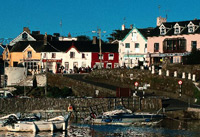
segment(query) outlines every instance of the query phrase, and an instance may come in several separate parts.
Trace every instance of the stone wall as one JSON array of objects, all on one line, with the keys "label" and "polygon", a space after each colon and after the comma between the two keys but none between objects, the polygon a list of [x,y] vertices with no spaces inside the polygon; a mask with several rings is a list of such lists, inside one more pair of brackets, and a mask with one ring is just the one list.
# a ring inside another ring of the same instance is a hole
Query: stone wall
[{"label": "stone wall", "polygon": [[19,112],[24,113],[31,112],[35,110],[43,111],[48,110],[63,110],[67,111],[67,107],[71,104],[72,104],[74,110],[74,114],[78,119],[81,118],[86,118],[92,112],[96,112],[94,113],[99,114],[102,112],[108,111],[113,109],[118,106],[123,106],[134,111],[140,110],[141,111],[154,111],[154,112],[158,110],[162,107],[162,104],[161,99],[150,98],[142,99],[142,100],[136,97],[137,98],[78,98],[62,99],[46,98],[42,99],[38,98],[28,98],[21,99],[17,98],[9,99],[5,99],[1,98],[0,101],[0,113],[3,114],[15,113]]}]

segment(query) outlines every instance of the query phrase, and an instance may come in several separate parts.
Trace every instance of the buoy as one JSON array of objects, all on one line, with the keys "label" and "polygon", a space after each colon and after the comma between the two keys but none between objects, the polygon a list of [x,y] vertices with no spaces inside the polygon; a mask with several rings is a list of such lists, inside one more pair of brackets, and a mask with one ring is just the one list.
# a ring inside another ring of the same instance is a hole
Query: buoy
[{"label": "buoy", "polygon": [[68,107],[68,112],[72,112],[73,110],[73,108],[70,103]]}]

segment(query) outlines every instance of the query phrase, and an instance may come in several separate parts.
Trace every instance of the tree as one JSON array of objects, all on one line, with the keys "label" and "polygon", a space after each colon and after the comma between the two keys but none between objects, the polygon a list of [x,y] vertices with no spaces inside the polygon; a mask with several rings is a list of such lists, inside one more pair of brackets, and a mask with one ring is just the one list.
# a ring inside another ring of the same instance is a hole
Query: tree
[{"label": "tree", "polygon": [[187,56],[185,58],[185,63],[191,65],[200,64],[200,50],[198,50],[195,48],[193,48],[191,53]]},{"label": "tree", "polygon": [[123,30],[114,30],[113,33],[110,34],[111,37],[106,38],[110,41],[119,40],[123,40],[121,39],[125,38],[125,36],[129,33],[131,29],[127,29]]}]

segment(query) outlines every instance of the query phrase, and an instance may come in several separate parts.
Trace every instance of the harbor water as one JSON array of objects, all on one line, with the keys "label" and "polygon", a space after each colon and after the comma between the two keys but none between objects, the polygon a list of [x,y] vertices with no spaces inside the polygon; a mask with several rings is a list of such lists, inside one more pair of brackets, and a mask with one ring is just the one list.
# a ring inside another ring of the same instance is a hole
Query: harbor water
[{"label": "harbor water", "polygon": [[127,126],[107,125],[97,125],[81,124],[77,124],[73,123],[70,127],[67,132],[53,132],[55,133],[48,132],[30,133],[26,133],[20,132],[22,133],[10,132],[1,132],[0,130],[0,137],[52,137],[63,137],[67,136],[92,137],[127,137],[131,136],[136,137],[184,137],[199,137],[200,135],[200,121],[190,120],[183,120],[185,121],[180,120],[164,119],[159,125],[153,126]]}]

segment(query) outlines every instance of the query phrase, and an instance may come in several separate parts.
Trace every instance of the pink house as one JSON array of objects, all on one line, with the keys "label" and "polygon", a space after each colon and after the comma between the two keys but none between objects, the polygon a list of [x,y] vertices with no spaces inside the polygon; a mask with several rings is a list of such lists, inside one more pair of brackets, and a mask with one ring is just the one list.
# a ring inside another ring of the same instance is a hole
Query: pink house
[{"label": "pink house", "polygon": [[187,55],[191,52],[192,48],[196,48],[199,49],[200,47],[200,20],[193,20],[188,21],[172,22],[165,22],[158,26],[153,30],[151,32],[151,36],[148,37],[147,46],[149,65],[157,63],[161,63],[163,61],[167,59],[172,63],[181,63],[182,61],[182,57]]}]

